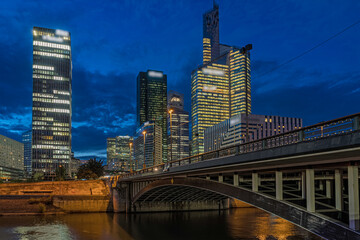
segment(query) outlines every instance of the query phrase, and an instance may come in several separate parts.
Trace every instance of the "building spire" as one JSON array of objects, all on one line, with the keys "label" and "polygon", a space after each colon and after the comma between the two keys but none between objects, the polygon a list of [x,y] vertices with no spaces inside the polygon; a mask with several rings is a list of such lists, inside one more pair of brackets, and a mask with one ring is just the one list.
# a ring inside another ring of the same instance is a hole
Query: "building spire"
[{"label": "building spire", "polygon": [[213,0],[213,7],[214,9],[218,9],[219,7],[219,5],[215,2],[217,1]]}]

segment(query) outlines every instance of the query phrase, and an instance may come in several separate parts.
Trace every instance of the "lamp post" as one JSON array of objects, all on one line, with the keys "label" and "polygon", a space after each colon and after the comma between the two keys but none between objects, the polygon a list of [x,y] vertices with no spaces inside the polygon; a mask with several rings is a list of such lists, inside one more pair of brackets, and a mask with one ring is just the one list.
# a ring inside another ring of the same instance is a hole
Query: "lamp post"
[{"label": "lamp post", "polygon": [[248,120],[249,112],[248,93],[249,95],[248,88],[248,79],[247,64],[248,54],[251,49],[252,51],[252,44],[247,44],[246,46],[241,48],[240,51],[245,57],[245,100],[246,110],[245,108],[246,114],[246,143],[250,142],[249,141],[249,126]]},{"label": "lamp post", "polygon": [[170,115],[170,152],[171,150],[170,155],[170,161],[172,161],[172,115],[173,109],[169,109],[169,111],[168,111]]},{"label": "lamp post", "polygon": [[133,170],[132,155],[132,144],[134,143],[130,142],[129,141],[130,153],[130,172],[134,171]]},{"label": "lamp post", "polygon": [[144,157],[143,167],[144,169],[146,165],[145,162],[146,158],[145,157],[145,144],[146,136],[146,132],[145,129],[142,133],[144,137],[144,144],[142,145],[144,145],[143,149],[144,153],[143,151]]}]

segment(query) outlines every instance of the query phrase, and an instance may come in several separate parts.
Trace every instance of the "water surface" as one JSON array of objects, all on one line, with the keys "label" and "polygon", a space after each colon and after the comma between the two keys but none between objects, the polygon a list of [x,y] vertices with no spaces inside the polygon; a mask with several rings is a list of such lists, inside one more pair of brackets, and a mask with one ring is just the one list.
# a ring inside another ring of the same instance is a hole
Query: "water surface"
[{"label": "water surface", "polygon": [[175,213],[145,213],[133,215],[100,213],[78,214],[38,216],[12,216],[0,217],[0,239],[44,240],[63,239],[82,239],[86,240],[97,239],[117,239],[126,240],[130,239],[143,240],[151,240],[204,239],[209,240],[218,239],[225,240],[242,239],[246,240],[255,239],[265,240],[266,239],[293,240],[304,239],[317,240],[321,238],[287,221],[255,208],[243,208],[223,211],[183,212]]}]

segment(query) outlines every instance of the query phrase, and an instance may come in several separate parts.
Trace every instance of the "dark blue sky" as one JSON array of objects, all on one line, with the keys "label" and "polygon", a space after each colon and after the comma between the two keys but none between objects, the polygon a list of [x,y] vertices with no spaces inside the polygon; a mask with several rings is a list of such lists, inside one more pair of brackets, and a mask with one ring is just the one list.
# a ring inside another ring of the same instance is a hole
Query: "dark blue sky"
[{"label": "dark blue sky", "polygon": [[[31,123],[32,91],[32,26],[38,26],[71,31],[73,64],[73,150],[78,158],[93,155],[106,157],[106,138],[118,135],[132,135],[135,129],[136,81],[137,72],[149,69],[161,70],[168,75],[168,89],[184,92],[186,109],[190,111],[190,73],[202,62],[202,14],[212,7],[212,1],[177,0],[107,1],[28,1],[2,0],[0,5],[0,133],[20,141],[22,132],[30,128]],[[241,46],[250,43],[254,44],[251,57],[252,73],[253,113],[279,115],[303,118],[306,125],[358,112],[360,99],[360,28],[359,24],[306,55],[268,74],[263,74],[325,40],[360,19],[360,2],[356,0],[302,0],[276,0],[272,1],[254,0],[218,1],[220,8],[220,43]]]}]

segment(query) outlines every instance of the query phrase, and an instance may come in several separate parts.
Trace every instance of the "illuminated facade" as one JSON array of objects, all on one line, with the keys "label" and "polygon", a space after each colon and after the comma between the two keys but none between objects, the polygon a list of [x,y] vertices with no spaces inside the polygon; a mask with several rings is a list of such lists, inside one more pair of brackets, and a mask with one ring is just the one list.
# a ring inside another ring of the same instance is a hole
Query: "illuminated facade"
[{"label": "illuminated facade", "polygon": [[132,167],[133,162],[132,160],[134,155],[133,150],[133,138],[129,136],[118,136],[114,138],[107,138],[107,160],[108,170],[115,171],[122,171],[120,172],[130,171],[131,165]]},{"label": "illuminated facade", "polygon": [[168,96],[168,130],[168,160],[176,160],[188,157],[189,155],[189,113],[183,109],[184,107],[184,98],[183,94],[173,91],[169,91]]},{"label": "illuminated facade", "polygon": [[[204,146],[205,152],[212,151],[246,142],[246,114],[242,113],[204,130]],[[272,136],[301,128],[302,126],[302,118],[295,118],[275,116],[262,115],[248,114],[249,141],[252,141]]]},{"label": "illuminated facade", "polygon": [[213,9],[203,14],[203,64],[209,63],[210,62],[214,60],[220,56],[219,30],[219,6],[214,3]]},{"label": "illuminated facade", "polygon": [[66,169],[69,176],[71,175],[70,163],[71,159],[71,122],[72,110],[71,106],[72,98],[72,69],[71,44],[70,33],[66,31],[50,29],[38,27],[33,27],[33,100],[32,123],[32,168],[33,172],[44,172],[45,176],[53,175],[55,171],[60,165]]},{"label": "illuminated facade", "polygon": [[31,175],[32,169],[31,171],[32,167],[31,155],[32,151],[31,147],[32,137],[32,130],[31,130],[24,132],[22,135],[22,142],[24,145],[24,168],[25,172],[29,175]]},{"label": "illuminated facade", "polygon": [[192,80],[191,85],[191,108],[192,130],[191,155],[199,154],[204,152],[204,130],[231,117],[241,113],[251,113],[251,83],[250,60],[250,53],[242,48],[234,47],[219,43],[219,7],[214,3],[214,8],[203,15],[203,65],[194,70],[191,76]]},{"label": "illuminated facade", "polygon": [[0,135],[0,166],[24,171],[24,144],[12,139],[2,135]]},{"label": "illuminated facade", "polygon": [[134,138],[134,150],[135,168],[136,170],[150,167],[162,163],[162,147],[163,149],[162,140],[162,128],[156,124],[152,121],[147,121],[142,126],[137,129],[136,134]]},{"label": "illuminated facade", "polygon": [[140,126],[146,122],[152,121],[158,126],[162,129],[162,145],[163,143],[162,161],[165,162],[167,161],[167,75],[160,71],[149,70],[146,72],[140,72],[137,78],[137,126]]}]

